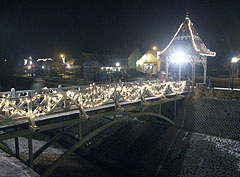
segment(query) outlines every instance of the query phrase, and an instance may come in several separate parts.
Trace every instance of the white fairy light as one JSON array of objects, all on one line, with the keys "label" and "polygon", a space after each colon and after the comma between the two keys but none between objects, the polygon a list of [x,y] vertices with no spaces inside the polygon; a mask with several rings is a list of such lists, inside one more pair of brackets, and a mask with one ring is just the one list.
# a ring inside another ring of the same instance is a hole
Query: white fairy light
[{"label": "white fairy light", "polygon": [[[68,105],[70,109],[75,106],[81,106],[86,109],[87,108],[91,108],[98,107],[105,104],[112,103],[114,100],[115,89],[118,98],[121,99],[118,101],[133,102],[141,99],[141,97],[146,97],[151,96],[162,97],[165,95],[166,91],[170,89],[171,92],[178,94],[183,92],[186,87],[186,82],[168,82],[162,83],[150,81],[142,84],[138,83],[123,83],[115,85],[91,85],[85,88],[85,91],[79,91],[76,89],[72,89],[66,90],[60,93],[52,90],[47,94],[38,94],[32,97],[27,96],[29,94],[22,94],[26,96],[21,96],[20,96],[12,100],[9,94],[3,94],[0,100],[0,111],[5,112],[9,112],[9,116],[16,118],[21,117],[31,117],[33,118],[52,113],[56,109],[59,111],[64,109],[61,106],[66,99]],[[26,110],[26,106],[31,103],[38,105],[32,110]]]}]

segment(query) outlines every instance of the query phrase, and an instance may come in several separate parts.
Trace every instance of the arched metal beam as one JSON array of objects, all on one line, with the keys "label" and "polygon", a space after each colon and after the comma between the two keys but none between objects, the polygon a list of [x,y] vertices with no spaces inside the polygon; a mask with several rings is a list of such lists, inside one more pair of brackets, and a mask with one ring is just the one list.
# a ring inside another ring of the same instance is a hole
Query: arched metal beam
[{"label": "arched metal beam", "polygon": [[175,123],[168,118],[162,115],[156,114],[158,113],[144,112],[138,112],[140,113],[135,113],[124,116],[116,119],[100,127],[89,134],[82,139],[83,140],[76,143],[71,147],[54,162],[43,174],[42,177],[47,177],[57,168],[60,163],[77,149],[82,145],[101,132],[109,127],[114,125],[127,119],[132,117],[149,116],[153,116],[158,117],[168,122],[173,125]]},{"label": "arched metal beam", "polygon": [[151,116],[160,118],[166,121],[172,125],[175,123],[167,117],[163,115],[151,112],[140,112],[142,113],[137,113],[135,114],[140,114],[135,116],[135,117],[146,116]]},{"label": "arched metal beam", "polygon": [[62,161],[70,155],[77,149],[82,145],[95,136],[107,128],[111,126],[127,119],[132,116],[128,115],[114,120],[106,124],[95,130],[83,138],[82,141],[80,141],[76,143],[72,146],[63,154],[41,175],[43,177],[47,177],[59,166]]}]

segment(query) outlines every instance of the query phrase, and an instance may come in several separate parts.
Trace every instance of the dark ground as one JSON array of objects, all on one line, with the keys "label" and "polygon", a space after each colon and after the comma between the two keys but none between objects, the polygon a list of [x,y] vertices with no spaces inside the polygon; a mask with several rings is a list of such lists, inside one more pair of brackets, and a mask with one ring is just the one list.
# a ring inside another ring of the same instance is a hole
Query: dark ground
[{"label": "dark ground", "polygon": [[[240,100],[219,100],[212,98],[206,98],[204,99],[190,99],[179,114],[175,125],[171,126],[164,122],[156,123],[154,118],[136,118],[123,122],[108,129],[85,144],[81,149],[77,151],[57,169],[53,172],[52,177],[58,176],[101,177],[142,177],[165,176],[190,176],[240,176],[240,131],[239,127],[240,123]],[[46,168],[46,161],[45,163],[36,165],[37,170],[41,171]],[[171,111],[164,108],[163,113],[168,116],[172,115]]]}]

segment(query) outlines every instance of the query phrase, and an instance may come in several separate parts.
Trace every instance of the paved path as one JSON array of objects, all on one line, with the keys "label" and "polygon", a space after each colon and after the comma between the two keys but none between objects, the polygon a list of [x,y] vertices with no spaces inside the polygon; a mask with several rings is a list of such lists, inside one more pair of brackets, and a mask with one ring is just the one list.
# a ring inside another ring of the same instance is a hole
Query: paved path
[{"label": "paved path", "polygon": [[0,149],[0,162],[1,166],[0,171],[0,176],[3,177],[11,177],[15,176],[22,177],[39,177],[39,175],[29,167],[25,165],[17,159],[14,157],[13,157]]}]

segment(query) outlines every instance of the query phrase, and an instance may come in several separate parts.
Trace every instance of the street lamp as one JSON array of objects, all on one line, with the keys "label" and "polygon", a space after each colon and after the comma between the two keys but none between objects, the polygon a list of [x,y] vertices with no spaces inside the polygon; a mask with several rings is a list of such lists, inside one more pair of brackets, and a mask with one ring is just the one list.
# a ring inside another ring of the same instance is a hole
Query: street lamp
[{"label": "street lamp", "polygon": [[118,61],[116,64],[118,77],[118,82],[119,80],[119,75],[120,77],[119,71],[120,63]]},{"label": "street lamp", "polygon": [[177,52],[173,54],[171,58],[171,62],[174,63],[180,64],[179,65],[179,81],[181,81],[181,69],[182,63],[187,63],[188,61],[186,57],[185,53],[181,52]]},{"label": "street lamp", "polygon": [[66,55],[62,54],[60,56],[62,59],[63,63],[65,63],[65,56]]},{"label": "street lamp", "polygon": [[[189,62],[192,66],[192,93],[194,92],[195,78],[195,59],[193,56],[190,61],[189,58],[190,60],[189,56],[188,56],[184,53],[180,51],[175,53],[170,57],[170,63],[178,63],[179,65],[179,81],[181,81],[181,66],[183,63],[187,63]],[[168,72],[168,66],[169,62],[167,65],[167,74]]]},{"label": "street lamp", "polygon": [[33,75],[33,63],[32,58],[33,57],[29,56],[29,61],[31,72],[32,77]]},{"label": "street lamp", "polygon": [[67,64],[66,68],[69,69],[70,69],[70,64]]},{"label": "street lamp", "polygon": [[152,48],[154,52],[155,51],[158,49],[157,46],[153,46]]},{"label": "street lamp", "polygon": [[118,62],[116,63],[117,71],[119,71],[120,63]]},{"label": "street lamp", "polygon": [[233,57],[231,61],[233,63],[237,63],[238,60],[237,57]]},{"label": "street lamp", "polygon": [[238,62],[238,59],[235,57],[233,57],[231,61],[232,65],[232,89],[233,91],[234,83],[234,64]]},{"label": "street lamp", "polygon": [[24,66],[27,65],[28,61],[27,59],[24,59]]}]

